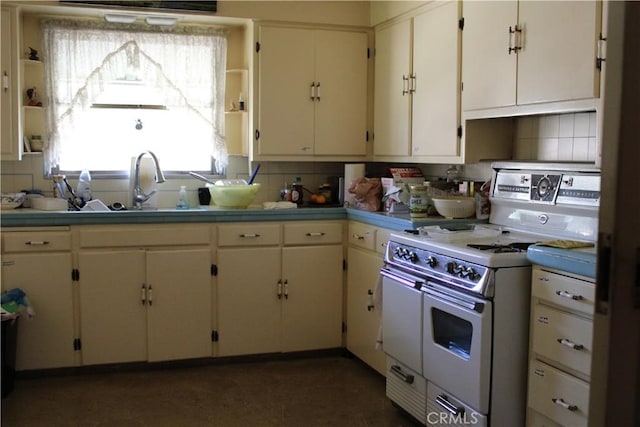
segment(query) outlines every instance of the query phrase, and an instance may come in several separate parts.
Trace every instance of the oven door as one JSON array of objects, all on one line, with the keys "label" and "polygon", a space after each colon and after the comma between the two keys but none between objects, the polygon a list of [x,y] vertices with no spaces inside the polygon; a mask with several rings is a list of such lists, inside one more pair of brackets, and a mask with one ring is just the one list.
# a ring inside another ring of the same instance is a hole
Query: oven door
[{"label": "oven door", "polygon": [[425,281],[417,277],[393,269],[383,268],[381,272],[382,278],[382,320],[383,347],[385,352],[417,373],[422,375],[422,306],[423,302],[421,288]]},{"label": "oven door", "polygon": [[487,414],[489,409],[492,331],[492,302],[463,294],[447,289],[441,289],[440,285],[429,283],[423,290],[424,317],[423,360],[423,373],[426,378],[483,414]]}]

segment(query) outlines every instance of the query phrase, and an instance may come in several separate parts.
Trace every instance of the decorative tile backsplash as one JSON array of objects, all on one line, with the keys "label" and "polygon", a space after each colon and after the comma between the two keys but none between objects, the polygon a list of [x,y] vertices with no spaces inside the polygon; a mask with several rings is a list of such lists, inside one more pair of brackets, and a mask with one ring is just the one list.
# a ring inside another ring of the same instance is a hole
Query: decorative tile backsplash
[{"label": "decorative tile backsplash", "polygon": [[516,122],[516,132],[514,144],[514,156],[516,160],[569,161],[595,161],[597,157],[597,121],[595,112],[586,112],[582,113],[558,114],[551,115],[520,117]]}]

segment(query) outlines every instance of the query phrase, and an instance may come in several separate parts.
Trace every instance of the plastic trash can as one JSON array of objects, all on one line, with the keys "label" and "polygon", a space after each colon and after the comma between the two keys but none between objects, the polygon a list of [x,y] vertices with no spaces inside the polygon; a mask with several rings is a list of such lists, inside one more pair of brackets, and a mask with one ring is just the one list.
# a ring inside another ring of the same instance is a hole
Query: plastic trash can
[{"label": "plastic trash can", "polygon": [[16,353],[18,317],[11,319],[3,319],[1,323],[2,324],[1,335],[1,356],[2,360],[1,373],[1,394],[4,399],[14,388]]}]

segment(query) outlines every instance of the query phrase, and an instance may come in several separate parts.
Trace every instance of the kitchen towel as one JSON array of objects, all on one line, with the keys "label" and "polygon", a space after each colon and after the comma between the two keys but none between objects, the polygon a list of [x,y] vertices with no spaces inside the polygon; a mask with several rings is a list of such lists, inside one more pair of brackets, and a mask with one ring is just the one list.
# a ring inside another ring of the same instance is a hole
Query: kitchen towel
[{"label": "kitchen towel", "polygon": [[344,185],[343,192],[345,200],[344,207],[352,207],[355,203],[355,195],[348,193],[348,189],[353,181],[365,177],[365,163],[358,163],[356,164],[345,164],[344,181]]}]

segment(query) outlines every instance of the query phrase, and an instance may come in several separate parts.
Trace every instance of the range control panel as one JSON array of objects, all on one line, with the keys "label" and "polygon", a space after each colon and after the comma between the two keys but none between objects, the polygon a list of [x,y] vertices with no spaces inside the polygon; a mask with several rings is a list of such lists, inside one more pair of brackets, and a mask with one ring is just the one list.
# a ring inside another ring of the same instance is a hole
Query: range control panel
[{"label": "range control panel", "polygon": [[588,172],[571,172],[524,170],[499,170],[494,174],[495,180],[492,192],[492,198],[525,201],[546,204],[561,204],[591,206],[599,206],[600,198],[600,174]]}]

